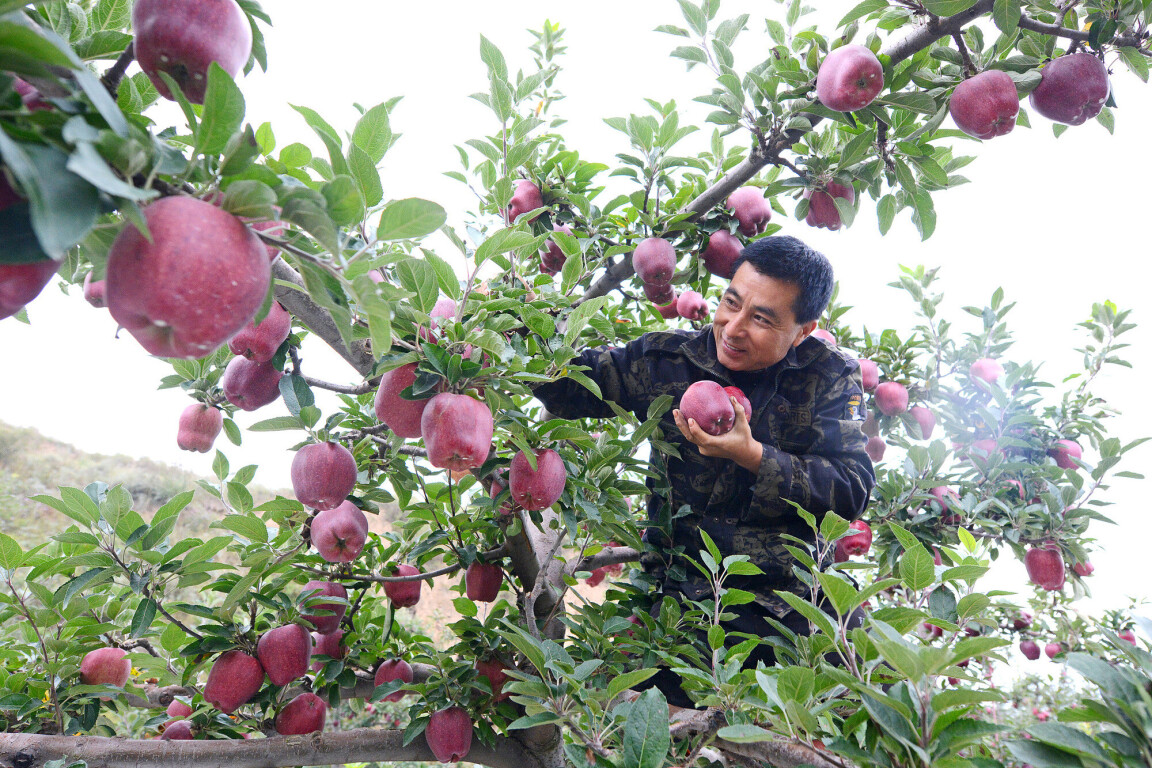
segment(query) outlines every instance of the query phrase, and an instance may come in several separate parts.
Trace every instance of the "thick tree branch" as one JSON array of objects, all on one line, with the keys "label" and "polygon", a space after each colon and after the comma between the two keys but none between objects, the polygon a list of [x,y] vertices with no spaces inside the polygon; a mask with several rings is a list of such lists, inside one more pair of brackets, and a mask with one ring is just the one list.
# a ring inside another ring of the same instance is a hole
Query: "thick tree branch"
[{"label": "thick tree branch", "polygon": [[570,576],[579,571],[592,571],[596,568],[639,561],[640,557],[639,551],[629,547],[606,547],[599,552],[591,556],[580,558],[574,558],[567,563],[562,572]]},{"label": "thick tree branch", "polygon": [[374,359],[363,342],[358,342],[350,348],[345,345],[335,322],[329,313],[313,301],[308,294],[301,276],[281,259],[277,259],[273,264],[273,278],[282,283],[275,286],[276,299],[294,316],[349,363],[359,373],[366,378],[371,376],[374,365]]},{"label": "thick tree branch", "polygon": [[[1067,28],[1060,25],[1041,22],[1022,15],[1018,25],[1020,28],[1045,34],[1086,43],[1090,38],[1090,31],[1085,31]],[[1141,35],[1127,35],[1114,38],[1111,43],[1117,46],[1139,48],[1148,41],[1148,33]],[[1146,56],[1152,56],[1148,50],[1142,48],[1141,53]]]}]

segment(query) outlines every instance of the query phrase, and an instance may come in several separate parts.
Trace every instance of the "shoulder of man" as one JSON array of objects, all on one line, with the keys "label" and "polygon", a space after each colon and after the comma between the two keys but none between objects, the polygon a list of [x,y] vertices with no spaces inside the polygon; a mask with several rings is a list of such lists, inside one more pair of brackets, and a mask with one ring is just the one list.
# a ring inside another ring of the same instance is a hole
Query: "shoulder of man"
[{"label": "shoulder of man", "polygon": [[641,355],[679,353],[684,344],[698,338],[699,332],[674,329],[665,331],[652,331],[644,334],[629,344],[633,349],[635,354]]},{"label": "shoulder of man", "polygon": [[833,346],[810,336],[797,348],[797,361],[800,367],[826,380],[843,379],[859,371],[859,364],[856,357],[837,346]]}]

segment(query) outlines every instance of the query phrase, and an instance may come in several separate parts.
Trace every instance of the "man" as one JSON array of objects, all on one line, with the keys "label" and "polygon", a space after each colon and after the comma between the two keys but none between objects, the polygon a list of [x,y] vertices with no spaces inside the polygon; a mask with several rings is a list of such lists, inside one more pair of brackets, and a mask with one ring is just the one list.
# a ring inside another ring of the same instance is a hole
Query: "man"
[{"label": "man", "polygon": [[[809,634],[808,623],[774,592],[784,590],[807,596],[807,589],[792,572],[793,558],[785,548],[785,533],[812,542],[813,534],[790,501],[818,517],[831,510],[851,520],[864,512],[875,479],[861,427],[865,414],[859,366],[853,358],[810,336],[831,296],[834,275],[826,258],[795,238],[780,236],[759,239],[745,248],[710,326],[698,332],[651,332],[621,348],[587,350],[575,360],[599,386],[604,397],[644,419],[649,405],[661,395],[671,395],[675,404],[692,382],[705,379],[739,387],[752,403],[749,415],[737,404],[735,428],[723,435],[712,437],[674,408],[663,420],[664,437],[678,449],[680,457],[656,455],[652,460],[667,473],[663,487],[651,480],[646,539],[655,547],[659,563],[644,562],[667,594],[698,600],[711,598],[711,587],[681,556],[697,559],[704,546],[700,531],[706,531],[724,555],[745,554],[764,574],[729,578],[725,585],[755,593],[755,603],[735,609],[739,617],[726,628],[759,636],[773,633],[765,617],[775,618],[800,634]],[[568,418],[613,416],[611,409],[570,379],[537,387],[535,394],[554,415]],[[665,679],[656,681],[673,705],[688,706],[692,702]],[[771,662],[772,652],[764,646],[748,660]]]}]

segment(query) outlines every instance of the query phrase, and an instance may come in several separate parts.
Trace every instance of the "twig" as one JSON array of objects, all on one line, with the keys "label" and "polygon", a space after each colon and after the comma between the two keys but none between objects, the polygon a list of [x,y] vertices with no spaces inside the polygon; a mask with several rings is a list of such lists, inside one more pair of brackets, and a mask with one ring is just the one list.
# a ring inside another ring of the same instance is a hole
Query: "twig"
[{"label": "twig", "polygon": [[963,61],[966,77],[971,77],[977,74],[978,70],[971,58],[970,54],[959,30],[951,34]]},{"label": "twig", "polygon": [[134,42],[129,42],[112,67],[101,76],[100,82],[114,99],[118,96],[119,85],[127,69],[134,60]]},{"label": "twig", "polygon": [[371,383],[367,382],[356,385],[345,385],[327,382],[307,376],[303,375],[300,377],[310,386],[344,394],[359,395],[373,391],[374,387]]}]

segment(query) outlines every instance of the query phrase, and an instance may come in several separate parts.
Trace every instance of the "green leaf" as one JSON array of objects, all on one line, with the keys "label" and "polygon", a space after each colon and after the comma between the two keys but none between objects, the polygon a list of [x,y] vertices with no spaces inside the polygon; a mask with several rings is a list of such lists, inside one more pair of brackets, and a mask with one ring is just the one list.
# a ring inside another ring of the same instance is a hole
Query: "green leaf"
[{"label": "green leaf", "polygon": [[1047,745],[1030,741],[1015,741],[1006,743],[1011,754],[1022,762],[1028,763],[1038,768],[1084,768],[1084,764],[1076,757]]},{"label": "green leaf", "polygon": [[366,206],[373,207],[380,203],[383,198],[383,189],[379,172],[368,156],[360,147],[354,145],[349,148],[348,157],[349,171],[356,183]]},{"label": "green leaf", "polygon": [[432,265],[422,260],[411,258],[402,261],[395,266],[394,272],[400,285],[405,289],[413,293],[415,298],[414,303],[419,310],[426,313],[431,311],[439,297],[439,286],[436,271]]},{"label": "green leaf", "polygon": [[364,203],[359,187],[350,175],[338,175],[321,187],[321,193],[326,201],[328,213],[334,223],[341,226],[346,226],[358,223],[362,220],[365,212]]},{"label": "green leaf", "polygon": [[353,145],[362,151],[371,161],[374,166],[379,163],[394,140],[389,121],[390,113],[389,105],[385,102],[377,105],[367,110],[357,123],[353,131],[352,138]]},{"label": "green leaf", "polygon": [[909,588],[916,591],[924,589],[935,582],[934,558],[923,545],[919,545],[909,550],[900,558],[900,577]]},{"label": "green leaf", "polygon": [[508,80],[508,69],[503,55],[495,45],[481,34],[480,49],[481,59],[493,76],[501,80]]},{"label": "green leaf", "polygon": [[239,534],[253,542],[267,543],[267,528],[265,522],[253,515],[240,515],[232,514],[225,516],[219,524],[225,528]]},{"label": "green leaf", "polygon": [[1025,731],[1034,739],[1068,752],[1106,763],[1111,763],[1110,756],[1087,734],[1059,723],[1049,722],[1044,722],[1033,725]]},{"label": "green leaf", "polygon": [[246,105],[242,92],[225,70],[217,62],[211,62],[208,73],[208,81],[200,124],[196,135],[195,152],[208,156],[214,156],[222,153],[233,135],[241,129],[246,109]]},{"label": "green leaf", "polygon": [[273,189],[263,182],[252,180],[239,180],[229,184],[225,192],[223,203],[223,209],[234,215],[250,218],[271,220],[275,218],[276,193]]},{"label": "green leaf", "polygon": [[383,240],[398,240],[419,238],[436,231],[446,222],[447,214],[441,206],[433,202],[415,198],[394,201],[387,205],[381,215],[377,236]]},{"label": "green leaf", "polygon": [[304,428],[302,423],[298,417],[292,416],[279,416],[257,422],[248,427],[248,430],[254,432],[260,432],[290,430],[299,430]]},{"label": "green leaf", "polygon": [[310,108],[294,105],[289,105],[303,116],[308,124],[325,144],[328,150],[333,172],[337,174],[348,174],[348,169],[341,150],[341,143],[337,131],[323,119],[320,115]]},{"label": "green leaf", "polygon": [[564,336],[564,341],[567,346],[573,346],[581,333],[588,324],[591,318],[601,313],[605,304],[609,301],[608,297],[602,296],[583,302],[570,313],[567,320],[568,324]]},{"label": "green leaf", "polygon": [[1149,64],[1147,59],[1143,53],[1137,48],[1129,46],[1124,46],[1117,49],[1118,53],[1130,70],[1140,78],[1143,82],[1147,82],[1149,78]]},{"label": "green leaf", "polygon": [[936,101],[926,93],[920,92],[899,92],[882,96],[875,99],[876,103],[902,108],[915,112],[927,115],[934,115],[938,109]]},{"label": "green leaf", "polygon": [[885,194],[878,203],[877,207],[878,225],[880,234],[885,235],[889,230],[893,222],[896,211],[896,198],[891,194]]},{"label": "green leaf", "polygon": [[667,702],[663,694],[656,688],[650,688],[642,693],[632,704],[625,722],[622,748],[624,764],[632,768],[661,768],[671,745],[670,727]]},{"label": "green leaf", "polygon": [[659,671],[655,668],[647,668],[629,671],[623,674],[613,676],[609,682],[607,690],[608,699],[614,698],[625,690],[632,688],[647,680]]},{"label": "green leaf", "polygon": [[883,10],[888,7],[888,0],[865,0],[858,4],[837,23],[837,28],[842,28],[854,21],[876,11]]},{"label": "green leaf", "polygon": [[995,0],[993,8],[993,20],[997,27],[1006,35],[1015,35],[1022,13],[1020,0]]},{"label": "green leaf", "polygon": [[520,230],[509,228],[503,228],[494,233],[477,247],[474,258],[476,265],[478,266],[494,256],[527,246],[535,242],[536,238],[529,233]]},{"label": "green leaf", "polygon": [[0,567],[9,573],[13,572],[23,563],[24,553],[18,542],[9,535],[0,532]]},{"label": "green leaf", "polygon": [[966,10],[976,4],[976,0],[923,0],[922,4],[928,12],[940,16],[951,16]]},{"label": "green leaf", "polygon": [[451,265],[431,251],[425,250],[424,255],[424,261],[433,267],[440,290],[447,296],[459,302],[461,295],[460,283]]},{"label": "green leaf", "polygon": [[340,251],[339,238],[336,228],[327,211],[327,201],[321,193],[313,189],[302,187],[285,187],[280,196],[281,218],[285,221],[295,224],[311,234],[325,249],[334,254]]},{"label": "green leaf", "polygon": [[130,637],[134,638],[138,638],[146,634],[152,623],[157,612],[157,604],[152,598],[144,598],[138,605],[131,622]]},{"label": "green leaf", "polygon": [[717,736],[722,739],[734,743],[751,743],[772,741],[777,738],[776,734],[752,724],[737,724],[723,727],[717,732]]}]

